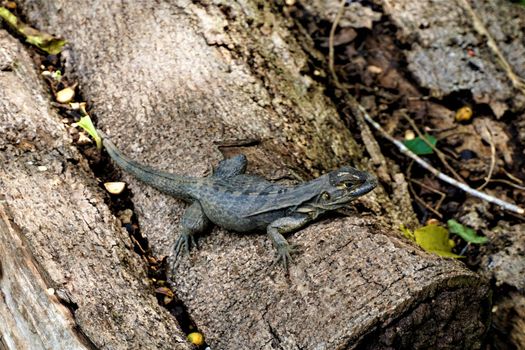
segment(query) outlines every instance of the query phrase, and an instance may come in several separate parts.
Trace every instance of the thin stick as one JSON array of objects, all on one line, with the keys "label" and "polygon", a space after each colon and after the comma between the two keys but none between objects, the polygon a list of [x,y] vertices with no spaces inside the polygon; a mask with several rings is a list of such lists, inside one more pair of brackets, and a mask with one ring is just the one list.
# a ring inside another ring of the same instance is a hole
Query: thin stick
[{"label": "thin stick", "polygon": [[432,212],[438,217],[442,220],[443,216],[439,211],[428,204],[421,198],[419,197],[413,187],[412,182],[416,183],[417,184],[421,184],[415,181],[417,180],[409,179],[409,181],[408,185],[410,190],[411,190],[412,194],[416,200],[417,201],[426,208]]},{"label": "thin stick", "polygon": [[441,180],[459,188],[471,195],[497,205],[507,210],[520,214],[524,214],[525,210],[518,206],[507,202],[482,192],[473,189],[467,185],[459,182],[449,176],[442,173],[419,157],[411,151],[401,142],[397,140],[384,131],[382,127],[370,117],[364,108],[352,97],[358,108],[367,122],[368,122],[388,140],[396,145],[402,154],[403,153],[415,161],[421,166],[429,171]]},{"label": "thin stick", "polygon": [[438,149],[424,136],[415,123],[404,111],[401,114],[410,124],[416,132],[422,141],[424,141],[436,154],[442,163],[454,176],[460,183],[465,183],[463,179],[450,165],[446,160],[444,154]]},{"label": "thin stick", "polygon": [[523,181],[520,179],[514,176],[503,168],[502,169],[503,171],[507,177],[516,183],[520,184],[518,185],[523,185]]},{"label": "thin stick", "polygon": [[443,219],[443,215],[433,208],[422,199],[418,196],[413,187],[411,183],[408,184],[410,190],[416,201],[428,210],[430,211],[440,219]]},{"label": "thin stick", "polygon": [[[407,169],[408,186],[415,199],[424,205],[425,207],[433,212],[441,219],[443,218],[442,214],[438,212],[441,204],[446,197],[446,194],[429,187],[420,182],[413,179],[412,176],[412,169],[414,162],[412,159]],[[426,187],[430,190],[436,193],[440,194],[440,198],[434,209],[429,205],[421,199],[419,197],[412,186],[412,182],[416,183],[423,187]]]},{"label": "thin stick", "polygon": [[332,76],[336,83],[336,85],[339,85],[339,81],[336,73],[334,67],[334,38],[336,29],[344,12],[344,7],[347,0],[341,0],[340,5],[329,34],[329,68],[332,74]]},{"label": "thin stick", "polygon": [[409,191],[415,200],[415,201],[419,203],[424,207],[435,214],[435,215],[441,219],[442,219],[442,215],[437,211],[435,210],[428,204],[422,199],[420,198],[414,189],[412,183],[412,169],[414,162],[415,161],[411,161],[408,166],[406,171],[407,175],[406,174],[407,180],[407,184]]},{"label": "thin stick", "polygon": [[446,194],[425,184],[424,183],[417,180],[411,178],[410,181],[420,186],[421,187],[426,189],[430,191],[439,195],[441,197],[440,198],[436,204],[435,207],[436,210],[439,210],[441,204],[446,197]]},{"label": "thin stick", "polygon": [[508,185],[517,189],[525,191],[525,187],[523,186],[521,186],[510,181],[503,179],[491,179],[490,182],[493,183],[502,183]]},{"label": "thin stick", "polygon": [[[365,142],[365,147],[371,158],[374,165],[378,165],[376,171],[379,178],[383,181],[390,182],[391,180],[390,175],[388,174],[386,162],[381,152],[378,144],[374,137],[373,133],[364,119],[358,117],[357,121],[363,140],[367,140],[370,142]],[[329,38],[329,67],[335,86],[345,93],[348,90],[338,79],[334,66],[334,40],[335,32],[344,12],[345,5],[347,0],[342,0],[340,3],[339,8],[331,28]],[[352,111],[353,115],[356,115],[356,111]],[[343,111],[346,116],[350,117],[347,113]]]}]

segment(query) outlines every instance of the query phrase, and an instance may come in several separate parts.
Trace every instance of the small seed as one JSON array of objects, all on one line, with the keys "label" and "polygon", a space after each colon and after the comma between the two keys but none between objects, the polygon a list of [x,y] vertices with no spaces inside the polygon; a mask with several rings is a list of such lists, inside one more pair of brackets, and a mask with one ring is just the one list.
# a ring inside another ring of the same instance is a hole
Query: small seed
[{"label": "small seed", "polygon": [[415,132],[409,129],[405,131],[404,139],[408,141],[409,140],[413,140],[415,137]]},{"label": "small seed", "polygon": [[122,192],[124,189],[126,184],[123,182],[107,182],[103,184],[105,185],[104,186],[109,193],[117,195],[118,194],[122,193]]},{"label": "small seed", "polygon": [[368,71],[373,74],[378,74],[376,75],[383,73],[383,69],[380,67],[372,65],[369,65],[367,68]]},{"label": "small seed", "polygon": [[124,210],[119,212],[118,215],[119,219],[121,220],[122,224],[131,224],[131,219],[133,215],[133,211],[130,209],[126,209]]},{"label": "small seed", "polygon": [[436,219],[432,218],[428,220],[427,220],[426,224],[429,225],[435,225],[439,224],[439,221]]},{"label": "small seed", "polygon": [[472,118],[473,114],[473,112],[472,108],[468,106],[464,106],[457,110],[455,116],[455,120],[458,122],[468,121]]},{"label": "small seed", "polygon": [[57,92],[56,97],[57,102],[62,103],[67,103],[71,101],[74,98],[75,94],[75,90],[71,87],[67,87]]},{"label": "small seed", "polygon": [[204,343],[204,337],[201,333],[197,332],[193,332],[189,334],[188,333],[187,339],[188,341],[197,346],[202,346]]}]

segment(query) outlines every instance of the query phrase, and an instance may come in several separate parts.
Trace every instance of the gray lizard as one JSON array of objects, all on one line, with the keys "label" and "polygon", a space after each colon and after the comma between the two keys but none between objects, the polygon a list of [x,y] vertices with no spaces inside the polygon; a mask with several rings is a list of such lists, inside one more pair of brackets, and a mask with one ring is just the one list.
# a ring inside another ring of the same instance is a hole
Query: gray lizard
[{"label": "gray lizard", "polygon": [[373,190],[377,184],[376,178],[369,173],[348,166],[344,166],[310,181],[291,186],[286,186],[268,181],[261,177],[244,174],[248,162],[243,154],[221,161],[212,176],[200,178],[177,175],[157,170],[149,166],[141,164],[122,154],[103,132],[99,131],[105,148],[112,159],[117,165],[143,182],[167,194],[191,203],[181,219],[179,235],[174,244],[173,260],[177,259],[183,249],[188,253],[192,244],[196,246],[194,236],[205,231],[213,223],[225,229],[239,232],[266,231],[277,251],[277,261],[281,261],[286,269],[293,248],[286,240],[283,235],[297,230],[314,220],[322,213],[335,210],[346,205],[351,201]]}]

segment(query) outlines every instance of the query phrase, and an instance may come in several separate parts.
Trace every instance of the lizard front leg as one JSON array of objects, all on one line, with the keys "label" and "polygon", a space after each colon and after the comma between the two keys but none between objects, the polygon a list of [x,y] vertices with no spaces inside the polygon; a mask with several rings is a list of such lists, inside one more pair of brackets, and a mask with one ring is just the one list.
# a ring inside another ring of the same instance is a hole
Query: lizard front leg
[{"label": "lizard front leg", "polygon": [[293,216],[284,217],[274,221],[267,226],[267,233],[277,251],[277,257],[276,262],[281,261],[286,271],[290,260],[291,261],[290,253],[294,250],[284,237],[283,234],[293,232],[302,227],[310,221],[311,221],[311,217],[306,214],[296,214]]}]

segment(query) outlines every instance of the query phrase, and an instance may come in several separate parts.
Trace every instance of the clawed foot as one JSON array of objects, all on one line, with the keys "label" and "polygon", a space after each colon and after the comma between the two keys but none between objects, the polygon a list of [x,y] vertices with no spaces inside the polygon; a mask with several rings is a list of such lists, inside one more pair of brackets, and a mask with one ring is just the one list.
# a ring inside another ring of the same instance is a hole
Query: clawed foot
[{"label": "clawed foot", "polygon": [[198,247],[193,234],[185,232],[181,232],[183,233],[180,233],[177,239],[174,244],[173,253],[172,251],[175,261],[179,257],[182,251],[183,247],[186,254],[189,255],[190,250],[192,245],[198,248]]},{"label": "clawed foot", "polygon": [[293,216],[282,217],[272,222],[267,228],[267,233],[273,244],[277,250],[277,258],[276,262],[281,262],[286,272],[288,269],[288,265],[291,260],[291,254],[296,250],[296,246],[288,243],[283,235],[295,231],[306,224],[311,220],[311,216],[302,213],[298,213]]},{"label": "clawed foot", "polygon": [[291,245],[287,242],[285,241],[283,242],[279,242],[279,243],[276,247],[277,251],[276,258],[273,263],[273,265],[277,264],[277,263],[281,262],[283,267],[286,272],[288,271],[288,266],[292,261],[291,254],[292,254],[297,251],[298,246],[296,245]]},{"label": "clawed foot", "polygon": [[193,234],[185,232],[181,232],[177,238],[173,246],[169,265],[172,272],[173,273],[176,267],[183,250],[188,256],[192,246],[198,247]]}]

